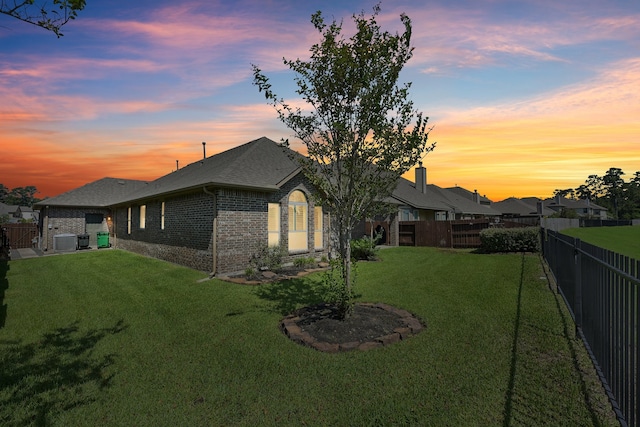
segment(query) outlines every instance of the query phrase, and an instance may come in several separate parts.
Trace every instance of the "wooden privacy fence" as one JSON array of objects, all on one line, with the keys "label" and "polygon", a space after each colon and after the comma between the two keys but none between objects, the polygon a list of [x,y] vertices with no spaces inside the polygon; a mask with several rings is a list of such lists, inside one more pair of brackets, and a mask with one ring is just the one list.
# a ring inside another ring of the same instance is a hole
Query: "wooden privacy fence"
[{"label": "wooden privacy fence", "polygon": [[477,219],[473,220],[439,221],[403,221],[399,223],[399,246],[422,246],[456,248],[477,248],[481,246],[480,235],[480,231],[491,227],[508,228],[518,228],[531,226],[523,223],[501,221],[498,223],[490,219]]},{"label": "wooden privacy fence", "polygon": [[640,356],[638,352],[640,341],[640,261],[624,256],[553,231],[542,229],[543,255],[557,283],[557,290],[562,296],[576,325],[576,330],[585,345],[622,426],[635,426],[640,424]]},{"label": "wooden privacy fence", "polygon": [[7,245],[13,249],[24,248],[32,248],[34,244],[34,239],[36,239],[38,235],[38,228],[37,224],[31,223],[19,223],[17,224],[4,224],[0,226],[4,231],[4,233],[8,242]]}]

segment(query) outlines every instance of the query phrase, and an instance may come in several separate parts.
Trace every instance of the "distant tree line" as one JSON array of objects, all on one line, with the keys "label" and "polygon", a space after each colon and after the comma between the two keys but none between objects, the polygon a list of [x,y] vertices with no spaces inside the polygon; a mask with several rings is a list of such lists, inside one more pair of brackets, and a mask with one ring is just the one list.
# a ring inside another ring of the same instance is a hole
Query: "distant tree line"
[{"label": "distant tree line", "polygon": [[574,200],[587,199],[603,207],[608,209],[609,214],[615,219],[629,219],[640,218],[640,171],[636,171],[634,175],[626,182],[623,177],[626,174],[619,168],[610,168],[603,176],[593,175],[589,175],[584,184],[576,188],[558,189],[554,190],[554,196],[559,196]]},{"label": "distant tree line", "polygon": [[35,195],[38,191],[35,186],[17,187],[10,190],[2,184],[0,184],[0,202],[8,205],[33,207],[31,206],[42,199],[35,198]]}]

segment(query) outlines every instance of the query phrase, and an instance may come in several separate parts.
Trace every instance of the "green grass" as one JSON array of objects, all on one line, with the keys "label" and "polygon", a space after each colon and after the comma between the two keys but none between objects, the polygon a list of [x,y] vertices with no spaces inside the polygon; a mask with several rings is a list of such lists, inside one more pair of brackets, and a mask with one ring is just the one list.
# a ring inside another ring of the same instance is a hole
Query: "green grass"
[{"label": "green grass", "polygon": [[430,248],[397,248],[380,251],[381,262],[358,263],[359,300],[386,303],[412,311],[426,323],[426,329],[409,340],[372,351],[326,354],[292,343],[278,329],[279,320],[294,308],[321,301],[318,275],[260,287],[237,285],[215,280],[198,283],[204,274],[115,249],[0,263],[0,294],[5,312],[0,327],[0,425],[108,426],[327,425],[515,426],[520,425],[615,425],[609,405],[576,338],[568,315],[557,296],[550,291],[537,255],[479,255],[464,251],[442,251]]},{"label": "green grass", "polygon": [[579,238],[585,242],[589,243],[632,258],[640,260],[640,226],[620,226],[618,227],[592,227],[565,229],[562,233],[572,237]]}]

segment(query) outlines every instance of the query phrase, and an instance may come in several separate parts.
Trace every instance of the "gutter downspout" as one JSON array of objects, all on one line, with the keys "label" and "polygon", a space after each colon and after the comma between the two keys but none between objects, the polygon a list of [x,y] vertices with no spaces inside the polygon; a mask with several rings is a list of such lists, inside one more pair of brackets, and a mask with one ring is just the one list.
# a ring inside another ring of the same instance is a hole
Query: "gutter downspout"
[{"label": "gutter downspout", "polygon": [[212,196],[213,206],[213,210],[214,216],[212,226],[212,272],[209,277],[215,277],[217,270],[217,210],[216,195],[203,186],[204,193]]}]

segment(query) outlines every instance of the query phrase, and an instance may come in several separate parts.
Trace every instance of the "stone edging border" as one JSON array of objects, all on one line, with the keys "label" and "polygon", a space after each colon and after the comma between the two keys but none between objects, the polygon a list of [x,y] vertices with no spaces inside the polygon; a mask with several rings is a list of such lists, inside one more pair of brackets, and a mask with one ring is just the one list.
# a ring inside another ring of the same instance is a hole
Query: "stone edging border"
[{"label": "stone edging border", "polygon": [[357,341],[344,343],[333,343],[318,341],[308,333],[302,330],[296,323],[301,319],[296,313],[290,315],[286,317],[281,321],[280,328],[285,335],[293,341],[299,344],[310,347],[322,352],[335,353],[357,350],[366,351],[385,346],[407,339],[423,330],[425,327],[421,321],[408,311],[394,307],[384,303],[358,303],[359,305],[381,309],[397,315],[405,326],[395,328],[393,333],[373,339],[372,341],[362,342]]}]

